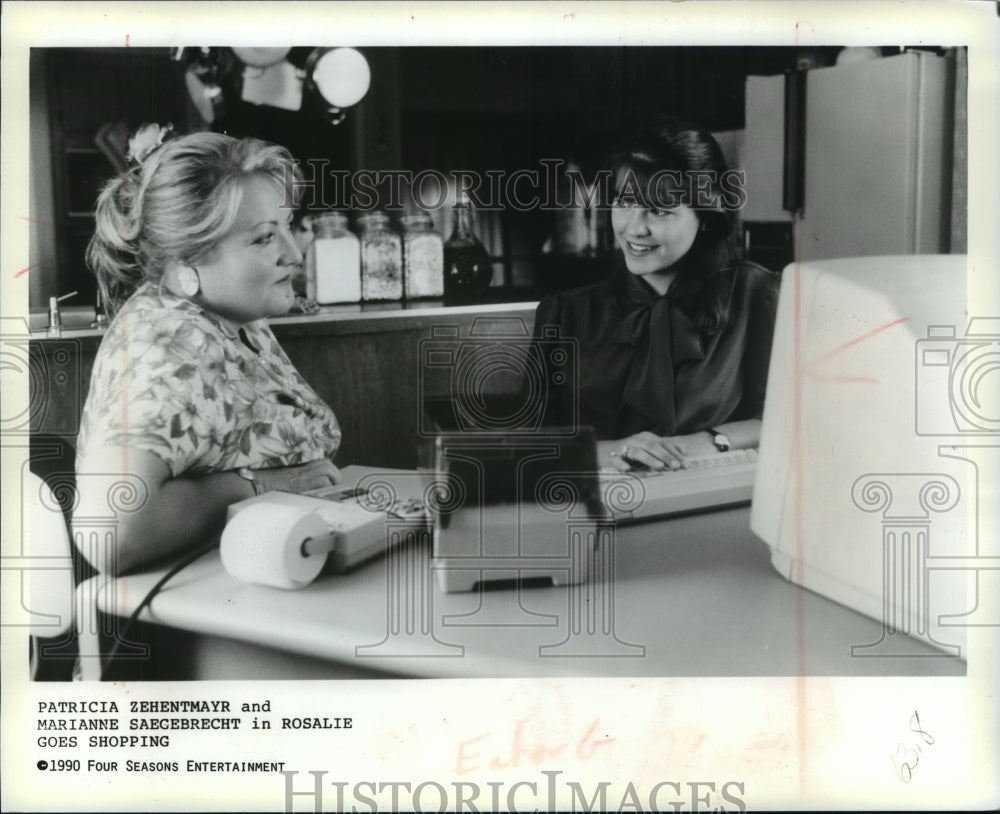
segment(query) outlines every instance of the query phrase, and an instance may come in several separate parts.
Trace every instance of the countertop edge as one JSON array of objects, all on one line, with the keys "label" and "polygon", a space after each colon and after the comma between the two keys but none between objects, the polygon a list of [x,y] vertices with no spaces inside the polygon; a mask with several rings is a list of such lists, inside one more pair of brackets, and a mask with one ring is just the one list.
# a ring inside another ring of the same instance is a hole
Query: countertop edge
[{"label": "countertop edge", "polygon": [[[419,305],[402,308],[392,308],[364,306],[327,306],[325,310],[317,314],[288,315],[270,318],[269,322],[278,337],[299,335],[332,333],[341,334],[356,332],[365,333],[389,329],[401,330],[424,325],[429,320],[450,316],[465,319],[478,316],[488,317],[533,312],[539,303],[536,299],[513,302],[457,305],[429,304],[423,307]],[[27,338],[33,343],[43,344],[68,340],[100,339],[106,331],[92,328],[64,328],[58,336],[49,335],[46,331],[31,331]],[[361,310],[368,307],[372,310]]]}]

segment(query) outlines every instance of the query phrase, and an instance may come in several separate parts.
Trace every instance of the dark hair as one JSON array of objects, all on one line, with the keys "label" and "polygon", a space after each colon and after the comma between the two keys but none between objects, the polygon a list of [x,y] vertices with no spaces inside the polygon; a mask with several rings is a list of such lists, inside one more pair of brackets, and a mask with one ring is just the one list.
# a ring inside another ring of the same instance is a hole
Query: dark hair
[{"label": "dark hair", "polygon": [[735,269],[742,259],[737,214],[731,200],[741,201],[742,190],[735,196],[726,181],[732,181],[719,145],[709,132],[679,118],[663,117],[635,132],[617,150],[610,162],[616,200],[622,193],[639,195],[646,206],[684,203],[694,210],[700,226],[693,245],[682,260],[668,293],[691,318],[700,331],[716,333],[729,319],[727,307]]},{"label": "dark hair", "polygon": [[98,197],[95,213],[95,232],[88,245],[86,260],[97,279],[105,305],[113,315],[142,282],[159,280],[169,262],[193,264],[211,256],[219,242],[232,225],[243,196],[243,181],[251,177],[262,177],[287,190],[290,204],[294,180],[301,176],[287,149],[252,138],[238,139],[218,133],[199,132],[167,141],[106,185]]}]

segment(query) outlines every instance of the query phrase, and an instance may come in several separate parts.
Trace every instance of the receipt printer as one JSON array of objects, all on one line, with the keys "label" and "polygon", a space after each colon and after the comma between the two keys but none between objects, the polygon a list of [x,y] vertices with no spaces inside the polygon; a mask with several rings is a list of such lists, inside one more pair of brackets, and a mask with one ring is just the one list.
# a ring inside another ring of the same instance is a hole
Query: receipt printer
[{"label": "receipt printer", "polygon": [[[247,581],[286,587],[301,587],[313,580],[324,566],[334,572],[342,572],[386,551],[385,512],[361,505],[356,499],[337,500],[279,491],[271,491],[233,504],[228,508],[226,528],[223,533],[221,551],[224,565],[231,574]],[[312,541],[311,552],[303,550],[307,541]]]},{"label": "receipt printer", "polygon": [[434,439],[434,475],[437,487],[433,539],[433,565],[440,587],[447,592],[467,591],[484,582],[549,578],[554,585],[575,584],[587,579],[599,536],[609,521],[600,498],[594,434],[589,428],[573,433],[560,432],[486,437],[465,433],[441,433]]}]

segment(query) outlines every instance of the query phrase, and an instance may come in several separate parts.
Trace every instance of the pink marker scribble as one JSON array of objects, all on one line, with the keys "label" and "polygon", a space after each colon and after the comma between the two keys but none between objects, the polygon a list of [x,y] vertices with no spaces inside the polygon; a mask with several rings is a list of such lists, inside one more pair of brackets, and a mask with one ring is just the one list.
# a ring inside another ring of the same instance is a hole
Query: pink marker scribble
[{"label": "pink marker scribble", "polygon": [[796,21],[795,26],[795,45],[799,45],[800,26],[808,26],[811,32],[815,34],[815,27],[811,24],[806,21]]},{"label": "pink marker scribble", "polygon": [[887,323],[836,347],[809,363],[807,373],[810,378],[828,382],[860,384],[879,384],[879,379],[866,376],[830,375],[821,373],[817,369],[822,363],[846,350],[875,336],[886,330],[909,320],[908,316]]},{"label": "pink marker scribble", "polygon": [[47,226],[51,226],[52,224],[50,221],[42,219],[35,218],[31,218],[26,216],[18,215],[17,218],[28,223],[40,224]]},{"label": "pink marker scribble", "polygon": [[35,265],[31,265],[20,270],[15,273],[14,276],[15,279],[20,277],[25,274],[32,269],[36,267]]},{"label": "pink marker scribble", "polygon": [[830,382],[853,383],[879,383],[880,380],[875,378],[862,376],[833,376],[818,374],[810,370],[810,377],[821,381]]},{"label": "pink marker scribble", "polygon": [[908,321],[910,317],[903,317],[885,324],[868,332],[833,349],[812,362],[812,365],[817,365],[851,347],[865,341],[886,330],[897,325]]}]

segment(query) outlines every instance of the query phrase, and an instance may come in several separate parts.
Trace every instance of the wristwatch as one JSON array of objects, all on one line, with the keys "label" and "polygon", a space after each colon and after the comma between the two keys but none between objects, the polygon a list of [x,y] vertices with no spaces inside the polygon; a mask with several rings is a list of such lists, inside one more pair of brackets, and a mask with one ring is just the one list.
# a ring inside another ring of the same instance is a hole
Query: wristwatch
[{"label": "wristwatch", "polygon": [[255,475],[253,470],[248,467],[242,467],[236,470],[238,475],[242,478],[250,482],[256,497],[262,494],[261,486]]},{"label": "wristwatch", "polygon": [[719,452],[725,452],[730,450],[730,441],[726,435],[715,429],[709,429],[708,431],[712,438],[713,444]]}]

